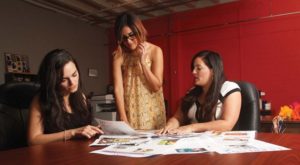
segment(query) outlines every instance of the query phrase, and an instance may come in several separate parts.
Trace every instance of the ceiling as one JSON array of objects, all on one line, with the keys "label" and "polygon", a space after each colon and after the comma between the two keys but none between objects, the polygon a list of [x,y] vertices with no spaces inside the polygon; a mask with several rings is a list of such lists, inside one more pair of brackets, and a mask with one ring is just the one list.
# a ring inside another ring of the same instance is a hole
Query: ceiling
[{"label": "ceiling", "polygon": [[183,11],[190,10],[198,8],[203,8],[230,2],[238,0],[22,0],[33,5],[62,14],[67,15],[72,17],[83,21],[89,24],[102,27],[112,27],[115,19],[118,14],[125,11],[130,11],[138,15],[142,19],[146,19],[153,18],[158,16],[170,14]]}]

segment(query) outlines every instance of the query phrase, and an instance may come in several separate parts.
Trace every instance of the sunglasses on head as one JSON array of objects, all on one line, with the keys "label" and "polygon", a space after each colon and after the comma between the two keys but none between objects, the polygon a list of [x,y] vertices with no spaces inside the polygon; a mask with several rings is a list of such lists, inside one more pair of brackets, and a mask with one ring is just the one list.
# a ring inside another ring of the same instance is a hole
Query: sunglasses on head
[{"label": "sunglasses on head", "polygon": [[135,39],[136,35],[134,32],[131,32],[126,35],[123,35],[122,38],[122,42],[129,40],[127,39],[131,40]]}]

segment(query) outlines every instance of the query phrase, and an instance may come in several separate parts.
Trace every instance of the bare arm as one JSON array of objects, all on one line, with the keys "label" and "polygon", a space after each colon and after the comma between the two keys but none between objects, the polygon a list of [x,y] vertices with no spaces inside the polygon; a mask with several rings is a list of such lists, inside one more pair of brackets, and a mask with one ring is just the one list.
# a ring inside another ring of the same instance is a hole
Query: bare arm
[{"label": "bare arm", "polygon": [[[141,63],[142,69],[144,73],[146,79],[152,91],[156,92],[157,91],[162,87],[163,71],[163,55],[162,50],[158,47],[151,44],[148,45],[143,47],[144,51],[142,51]],[[151,61],[152,59],[152,64],[151,68],[148,68],[145,62],[146,56],[150,56]],[[142,46],[140,45],[139,45],[140,47]],[[146,47],[148,46],[149,48]]]},{"label": "bare arm", "polygon": [[221,119],[203,123],[197,123],[184,126],[180,127],[177,129],[170,131],[170,133],[181,134],[193,132],[200,132],[213,130],[216,131],[228,131],[232,129],[236,123],[238,119],[240,113],[241,105],[241,93],[239,92],[235,92],[226,97],[224,101],[222,109],[223,109],[223,115],[222,113]]},{"label": "bare arm", "polygon": [[121,67],[123,62],[123,58],[121,54],[116,54],[114,55],[113,64],[113,71],[114,87],[114,91],[116,102],[118,112],[120,116],[120,120],[123,121],[128,122],[128,121],[125,110],[124,101],[124,92],[123,83],[122,72]]},{"label": "bare arm", "polygon": [[94,126],[90,126],[90,125],[74,129],[67,130],[55,133],[47,134],[44,133],[44,128],[42,119],[41,115],[41,111],[39,103],[39,99],[38,96],[35,96],[31,104],[30,109],[29,115],[28,136],[28,144],[31,145],[43,144],[56,141],[61,141],[68,140],[74,137],[79,136],[83,136],[89,138],[93,137],[97,134],[101,134],[103,133],[99,128]]}]

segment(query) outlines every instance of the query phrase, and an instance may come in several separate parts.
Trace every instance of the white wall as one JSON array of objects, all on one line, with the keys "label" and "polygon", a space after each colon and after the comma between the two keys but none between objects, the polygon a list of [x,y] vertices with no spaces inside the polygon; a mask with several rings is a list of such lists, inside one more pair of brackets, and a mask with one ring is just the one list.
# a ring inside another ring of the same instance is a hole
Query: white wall
[{"label": "white wall", "polygon": [[[92,26],[86,23],[68,16],[43,9],[19,0],[1,0],[0,3],[0,84],[4,83],[4,52],[14,53],[29,56],[29,61],[32,74],[36,74],[40,63],[45,54],[51,50],[57,48],[63,48],[69,51],[77,60],[79,64],[82,78],[86,94],[92,91],[96,93],[105,93],[107,84],[109,83],[109,70],[108,47],[104,45],[107,43],[106,30],[100,27]],[[98,77],[88,77],[88,68],[93,68],[98,70]]]}]

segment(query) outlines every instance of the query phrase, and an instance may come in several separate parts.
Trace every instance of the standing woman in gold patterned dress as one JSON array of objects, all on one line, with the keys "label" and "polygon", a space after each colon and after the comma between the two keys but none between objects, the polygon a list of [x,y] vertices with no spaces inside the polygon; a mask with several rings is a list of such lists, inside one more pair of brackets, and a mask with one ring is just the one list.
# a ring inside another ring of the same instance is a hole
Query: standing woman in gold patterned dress
[{"label": "standing woman in gold patterned dress", "polygon": [[163,71],[163,54],[161,48],[153,44],[146,41],[146,36],[147,32],[139,18],[134,14],[125,12],[118,16],[115,23],[115,34],[118,44],[117,48],[113,54],[113,68],[114,90],[118,112],[121,121],[125,121],[126,122],[135,129],[158,129],[164,127],[166,120],[164,100],[162,87]]}]

